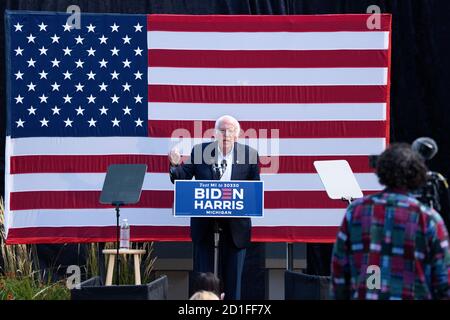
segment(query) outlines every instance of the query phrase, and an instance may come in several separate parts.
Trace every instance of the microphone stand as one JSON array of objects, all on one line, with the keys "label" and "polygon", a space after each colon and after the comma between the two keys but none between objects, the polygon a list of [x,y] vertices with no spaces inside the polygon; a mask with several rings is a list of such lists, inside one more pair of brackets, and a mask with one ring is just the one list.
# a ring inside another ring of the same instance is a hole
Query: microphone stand
[{"label": "microphone stand", "polygon": [[[214,221],[214,274],[217,278],[219,277],[218,272],[219,254],[220,230],[217,218],[215,218]],[[217,163],[213,165],[216,176],[217,180],[221,179],[226,169],[227,164],[225,160],[223,160],[221,166],[224,170],[221,172]]]},{"label": "microphone stand", "polygon": [[214,274],[217,278],[219,277],[218,273],[218,269],[219,251],[220,231],[219,225],[217,219],[215,219],[214,222]]},{"label": "microphone stand", "polygon": [[120,268],[119,259],[120,239],[120,221],[119,223],[120,217],[120,203],[114,203],[116,212],[116,223],[117,221],[116,228],[116,247],[117,245],[116,252],[116,271],[117,269],[116,276],[116,284],[120,286]]}]

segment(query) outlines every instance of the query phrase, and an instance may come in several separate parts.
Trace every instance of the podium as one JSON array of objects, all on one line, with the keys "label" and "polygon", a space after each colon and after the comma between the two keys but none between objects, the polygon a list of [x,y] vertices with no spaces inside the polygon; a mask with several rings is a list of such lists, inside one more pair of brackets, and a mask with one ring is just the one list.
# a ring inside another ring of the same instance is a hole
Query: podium
[{"label": "podium", "polygon": [[[175,180],[174,210],[174,217],[187,217],[224,219],[229,218],[262,218],[264,214],[264,181],[247,181],[233,180],[229,181],[221,180]],[[218,277],[218,264],[219,250],[220,232],[218,224],[216,219],[214,229],[214,274]]]}]

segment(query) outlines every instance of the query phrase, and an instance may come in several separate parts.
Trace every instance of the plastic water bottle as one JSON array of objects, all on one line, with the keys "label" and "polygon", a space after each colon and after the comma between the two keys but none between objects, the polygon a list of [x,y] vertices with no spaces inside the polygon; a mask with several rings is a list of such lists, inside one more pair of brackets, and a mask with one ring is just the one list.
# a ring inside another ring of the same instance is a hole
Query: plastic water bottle
[{"label": "plastic water bottle", "polygon": [[123,219],[120,228],[120,248],[123,249],[129,249],[130,247],[130,226],[128,223],[128,219]]}]

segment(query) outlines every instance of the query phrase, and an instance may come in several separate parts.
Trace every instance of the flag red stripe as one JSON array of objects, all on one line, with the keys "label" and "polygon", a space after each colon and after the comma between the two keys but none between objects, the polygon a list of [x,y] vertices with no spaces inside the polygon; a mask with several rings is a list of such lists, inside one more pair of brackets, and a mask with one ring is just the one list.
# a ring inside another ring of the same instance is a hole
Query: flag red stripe
[{"label": "flag red stripe", "polygon": [[[10,197],[10,210],[54,209],[102,208],[109,208],[112,206],[99,203],[100,191],[29,191],[25,192],[11,192]],[[325,191],[266,191],[264,194],[264,206],[266,209],[287,208],[344,208],[348,205],[343,201],[329,199]],[[171,208],[173,204],[173,191],[163,190],[143,190],[141,196],[139,203],[132,205],[127,205],[128,208]]]},{"label": "flag red stripe", "polygon": [[[43,227],[21,228],[13,228],[9,230],[8,239],[8,244],[25,243],[39,243],[84,242],[101,242],[116,241],[116,228],[112,226],[97,227],[91,226],[85,226],[81,227]],[[133,241],[190,241],[189,231],[189,227],[163,226],[132,226],[130,232],[132,242]]]},{"label": "flag red stripe", "polygon": [[[241,121],[240,123],[244,136],[252,138],[366,138],[385,137],[386,133],[386,121]],[[214,134],[214,121],[167,120],[148,120],[148,135],[152,137],[170,137],[178,130],[188,130],[191,137],[198,138],[205,137],[205,133],[208,129],[208,138]]]},{"label": "flag red stripe", "polygon": [[[114,164],[147,164],[149,172],[167,173],[169,165],[168,159],[166,155],[41,155],[37,156],[14,156],[10,158],[10,174],[17,174],[40,173],[93,173],[106,172],[109,165]],[[322,160],[347,160],[355,173],[361,173],[374,172],[369,166],[368,156],[276,156],[272,157],[262,156],[260,159],[262,173],[317,173],[312,162]]]},{"label": "flag red stripe", "polygon": [[315,86],[203,86],[181,85],[148,85],[148,98],[150,102],[169,102],[202,103],[378,103],[382,103],[386,101],[386,86],[381,85]]},{"label": "flag red stripe", "polygon": [[[101,191],[29,191],[27,192],[11,192],[10,197],[10,206],[11,210],[46,209],[70,209],[93,208],[109,208],[112,206],[99,203],[100,195]],[[127,205],[128,208],[168,208],[172,207],[173,199],[173,191],[168,191],[151,190],[153,191],[142,191],[141,197],[139,203],[134,205]]]},{"label": "flag red stripe", "polygon": [[252,241],[259,242],[303,242],[334,243],[336,239],[336,236],[339,230],[338,226],[285,226],[281,227],[252,227]]},{"label": "flag red stripe", "polygon": [[158,49],[148,50],[148,65],[151,67],[177,67],[200,68],[328,68],[348,68],[353,67],[357,68],[380,67],[387,67],[388,61],[388,50],[276,50],[180,50]]},{"label": "flag red stripe", "polygon": [[[55,243],[92,242],[111,242],[116,240],[116,230],[114,226],[98,227],[43,227],[21,228],[11,228],[9,231],[7,244]],[[331,243],[335,241],[338,230],[337,226],[303,226],[299,227],[252,227],[252,241],[257,242],[327,242]],[[161,226],[131,226],[131,239],[134,242],[149,241],[191,241],[189,233],[189,227]]]},{"label": "flag red stripe", "polygon": [[[295,15],[287,16],[265,15],[159,15],[147,15],[147,31],[169,31],[192,32],[301,32],[328,32],[351,31],[361,31],[365,32],[378,31],[389,31],[390,27],[391,15],[387,14],[378,15],[362,14],[349,14],[345,15]],[[379,17],[380,29],[369,29],[367,26],[376,21]]]},{"label": "flag red stripe", "polygon": [[313,163],[315,161],[338,160],[346,160],[351,167],[354,173],[370,173],[375,170],[369,166],[369,156],[345,156],[291,156],[269,157],[260,157],[261,169],[261,173],[317,173]]}]

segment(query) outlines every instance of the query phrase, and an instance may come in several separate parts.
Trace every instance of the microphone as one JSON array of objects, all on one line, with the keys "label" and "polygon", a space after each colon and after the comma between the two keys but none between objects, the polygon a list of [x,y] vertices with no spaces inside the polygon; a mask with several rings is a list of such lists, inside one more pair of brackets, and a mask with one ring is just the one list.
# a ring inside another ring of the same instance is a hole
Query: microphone
[{"label": "microphone", "polygon": [[220,172],[220,176],[219,180],[221,179],[226,170],[227,166],[227,161],[224,159],[223,158],[221,165]]},{"label": "microphone", "polygon": [[220,170],[218,163],[213,163],[213,167],[214,177],[213,175],[214,180],[220,180],[221,177]]},{"label": "microphone", "polygon": [[215,172],[219,180],[221,179],[223,175],[226,170],[227,165],[227,161],[224,159],[223,159],[220,165],[220,167],[218,163],[214,163],[213,166]]},{"label": "microphone", "polygon": [[226,170],[227,166],[227,161],[224,159],[223,159],[221,164],[222,172],[222,176],[223,174]]}]

